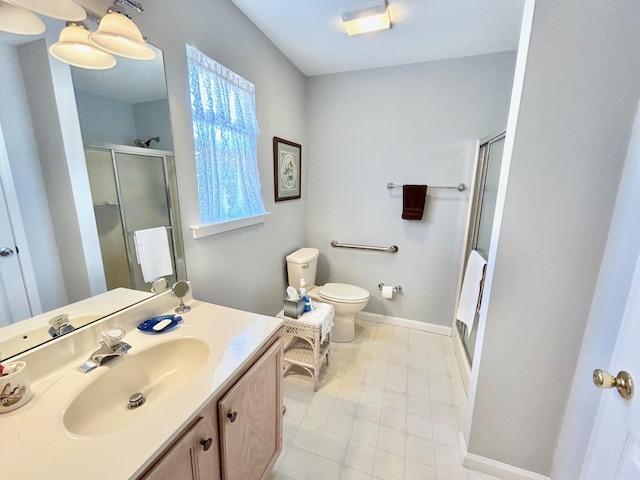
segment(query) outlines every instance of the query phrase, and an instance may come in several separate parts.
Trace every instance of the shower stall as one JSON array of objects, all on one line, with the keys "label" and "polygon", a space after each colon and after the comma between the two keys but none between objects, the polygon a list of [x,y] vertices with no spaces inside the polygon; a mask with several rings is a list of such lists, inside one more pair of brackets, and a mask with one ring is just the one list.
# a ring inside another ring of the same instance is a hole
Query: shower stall
[{"label": "shower stall", "polygon": [[[463,266],[466,266],[471,251],[475,250],[487,261],[491,240],[492,232],[504,145],[505,132],[480,140],[476,160],[474,178],[471,193],[467,230],[467,236],[465,241]],[[472,328],[468,332],[465,323],[455,320],[457,336],[460,340],[461,348],[468,368],[460,370],[470,370],[476,346],[478,314],[476,313]],[[457,295],[459,300],[462,282],[460,281]],[[464,268],[461,274],[461,280],[464,273]]]},{"label": "shower stall", "polygon": [[134,235],[135,231],[158,227],[166,227],[173,273],[165,277],[169,286],[179,279],[186,279],[177,190],[173,152],[110,144],[84,144],[84,150],[108,291],[120,287],[149,291],[152,283],[145,282],[137,257]]}]

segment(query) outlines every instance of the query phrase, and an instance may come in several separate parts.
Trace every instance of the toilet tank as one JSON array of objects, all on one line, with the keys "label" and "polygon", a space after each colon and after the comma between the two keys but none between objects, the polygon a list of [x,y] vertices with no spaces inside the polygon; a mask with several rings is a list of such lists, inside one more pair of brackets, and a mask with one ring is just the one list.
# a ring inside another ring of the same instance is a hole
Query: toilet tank
[{"label": "toilet tank", "polygon": [[315,285],[317,266],[317,261],[319,254],[318,249],[312,248],[302,248],[286,256],[288,279],[288,284],[296,289],[300,289],[300,281],[303,277],[307,284],[307,291],[311,290]]}]

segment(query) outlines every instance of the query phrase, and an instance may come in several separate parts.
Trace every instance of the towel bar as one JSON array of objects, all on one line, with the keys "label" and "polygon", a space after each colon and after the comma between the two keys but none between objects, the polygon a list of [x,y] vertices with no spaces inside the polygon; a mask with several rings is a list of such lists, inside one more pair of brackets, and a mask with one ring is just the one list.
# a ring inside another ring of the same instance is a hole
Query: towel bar
[{"label": "towel bar", "polygon": [[[466,190],[466,185],[463,183],[458,184],[460,185],[454,186],[428,186],[428,189],[454,189],[460,192],[462,192]],[[391,182],[387,184],[386,189],[391,190],[395,188],[402,187],[402,185],[397,185],[392,182]]]},{"label": "towel bar", "polygon": [[346,248],[367,250],[382,251],[384,252],[395,253],[398,251],[398,246],[394,245],[388,247],[374,246],[363,245],[349,244],[343,244],[333,240],[330,243],[333,248]]}]

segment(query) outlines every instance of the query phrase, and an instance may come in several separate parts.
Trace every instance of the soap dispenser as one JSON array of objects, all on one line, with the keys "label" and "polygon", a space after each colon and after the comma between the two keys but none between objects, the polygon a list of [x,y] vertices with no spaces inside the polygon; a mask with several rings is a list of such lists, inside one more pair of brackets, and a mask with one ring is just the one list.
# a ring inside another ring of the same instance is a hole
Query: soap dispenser
[{"label": "soap dispenser", "polygon": [[308,312],[312,310],[310,298],[308,297],[306,289],[307,285],[305,280],[301,277],[300,284],[300,295],[303,300],[304,300],[304,312]]}]

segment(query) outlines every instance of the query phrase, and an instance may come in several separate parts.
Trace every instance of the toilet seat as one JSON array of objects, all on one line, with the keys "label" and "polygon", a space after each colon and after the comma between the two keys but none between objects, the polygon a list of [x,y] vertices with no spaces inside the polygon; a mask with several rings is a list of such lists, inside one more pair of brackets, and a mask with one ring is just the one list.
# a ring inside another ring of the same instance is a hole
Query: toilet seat
[{"label": "toilet seat", "polygon": [[340,283],[327,283],[319,289],[318,293],[319,297],[325,300],[342,303],[358,303],[369,299],[370,295],[368,291],[362,288],[352,285]]}]

